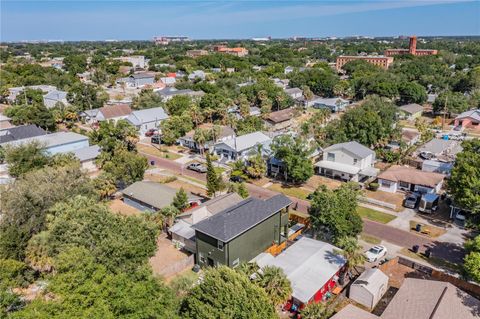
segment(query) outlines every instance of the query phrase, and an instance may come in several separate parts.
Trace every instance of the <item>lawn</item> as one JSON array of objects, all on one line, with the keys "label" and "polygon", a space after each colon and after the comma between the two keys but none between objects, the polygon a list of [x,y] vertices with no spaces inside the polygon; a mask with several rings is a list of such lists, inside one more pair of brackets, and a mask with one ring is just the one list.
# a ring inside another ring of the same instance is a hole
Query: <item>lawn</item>
[{"label": "lawn", "polygon": [[362,232],[360,235],[360,239],[368,243],[375,245],[377,245],[381,243],[381,239],[378,238],[374,236],[372,236]]},{"label": "lawn", "polygon": [[275,183],[268,187],[268,189],[285,194],[285,195],[295,197],[301,199],[306,200],[307,197],[311,192],[308,191],[299,187],[287,186],[277,183]]},{"label": "lawn", "polygon": [[[418,221],[411,220],[410,223],[410,232],[427,236],[431,238],[436,238],[446,233],[446,230],[441,228],[417,222]],[[416,228],[417,223],[418,224],[422,225],[422,227],[421,232],[417,232],[415,228]]]},{"label": "lawn", "polygon": [[462,269],[461,265],[454,263],[452,263],[446,260],[436,257],[432,256],[428,258],[422,253],[415,253],[409,249],[407,248],[402,248],[399,252],[403,255],[410,258],[419,260],[424,261],[436,267],[458,273],[462,271]]},{"label": "lawn", "polygon": [[391,221],[396,218],[396,216],[378,211],[368,208],[360,206],[358,206],[357,209],[357,213],[363,218],[381,223],[385,224]]},{"label": "lawn", "polygon": [[166,150],[162,150],[157,148],[153,146],[149,146],[142,144],[137,144],[137,148],[139,152],[142,152],[146,154],[159,157],[164,158],[171,160],[173,160],[177,159],[181,157],[181,155],[175,153],[169,152]]}]

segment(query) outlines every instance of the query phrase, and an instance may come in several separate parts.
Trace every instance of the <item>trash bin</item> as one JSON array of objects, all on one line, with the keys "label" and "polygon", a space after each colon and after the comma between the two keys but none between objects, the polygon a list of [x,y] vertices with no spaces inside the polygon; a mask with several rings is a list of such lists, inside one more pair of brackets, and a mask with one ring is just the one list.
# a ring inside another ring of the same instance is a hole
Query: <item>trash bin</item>
[{"label": "trash bin", "polygon": [[155,161],[153,159],[151,162],[150,160],[150,165],[153,166],[155,165]]},{"label": "trash bin", "polygon": [[415,229],[417,232],[421,232],[422,225],[421,224],[417,224],[415,228]]},{"label": "trash bin", "polygon": [[412,251],[415,253],[418,253],[419,249],[419,245],[415,245],[412,247]]}]

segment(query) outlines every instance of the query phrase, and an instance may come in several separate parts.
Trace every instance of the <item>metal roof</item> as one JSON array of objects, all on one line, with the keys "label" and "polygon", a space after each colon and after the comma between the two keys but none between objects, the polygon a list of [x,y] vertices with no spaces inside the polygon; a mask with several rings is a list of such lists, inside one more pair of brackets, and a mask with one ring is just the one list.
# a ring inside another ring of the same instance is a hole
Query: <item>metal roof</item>
[{"label": "metal roof", "polygon": [[375,154],[375,152],[367,147],[355,141],[351,141],[349,142],[341,143],[332,145],[324,149],[324,153],[325,152],[331,151],[339,149],[343,149],[351,153],[360,157],[360,158],[364,158],[370,155]]},{"label": "metal roof", "polygon": [[276,257],[272,258],[271,255],[264,253],[260,256],[254,259],[260,267],[271,266],[275,266],[281,268],[291,283],[292,289],[292,296],[305,304],[309,302],[318,290],[319,290],[346,264],[346,259],[337,253],[340,249],[328,243],[305,237],[303,237]]},{"label": "metal roof", "polygon": [[408,104],[400,106],[399,108],[400,110],[409,114],[413,114],[424,111],[423,110],[423,106],[415,103],[411,103],[413,104]]},{"label": "metal roof", "polygon": [[32,142],[37,142],[47,148],[61,145],[73,143],[86,140],[88,141],[88,137],[77,133],[71,132],[57,132],[51,134],[41,135],[33,137],[27,138],[5,143],[7,145],[17,146]]},{"label": "metal roof", "polygon": [[270,142],[272,140],[268,136],[261,132],[255,132],[244,135],[225,141],[217,143],[217,145],[224,144],[228,146],[232,149],[238,152],[251,148],[257,144],[262,144],[266,142]]},{"label": "metal roof", "polygon": [[94,159],[98,157],[101,151],[100,147],[97,145],[94,145],[87,147],[76,150],[72,152],[76,158],[77,158],[82,162]]},{"label": "metal roof", "polygon": [[243,233],[260,223],[292,203],[290,199],[284,195],[280,194],[266,200],[262,200],[255,198],[249,198],[208,218],[193,225],[193,229],[224,242],[228,242]]},{"label": "metal roof", "polygon": [[157,108],[152,108],[134,111],[127,117],[127,120],[133,124],[134,125],[141,125],[145,123],[157,121],[164,120],[168,118],[168,115],[167,115],[162,107],[155,107]]}]

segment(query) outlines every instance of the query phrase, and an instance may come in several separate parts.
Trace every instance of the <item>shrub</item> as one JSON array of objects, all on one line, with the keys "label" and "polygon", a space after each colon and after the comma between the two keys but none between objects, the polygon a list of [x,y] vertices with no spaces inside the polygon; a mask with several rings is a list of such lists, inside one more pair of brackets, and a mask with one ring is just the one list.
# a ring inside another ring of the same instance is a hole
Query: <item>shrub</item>
[{"label": "shrub", "polygon": [[373,191],[374,191],[378,190],[379,186],[379,184],[375,182],[373,182],[369,184],[369,189]]}]

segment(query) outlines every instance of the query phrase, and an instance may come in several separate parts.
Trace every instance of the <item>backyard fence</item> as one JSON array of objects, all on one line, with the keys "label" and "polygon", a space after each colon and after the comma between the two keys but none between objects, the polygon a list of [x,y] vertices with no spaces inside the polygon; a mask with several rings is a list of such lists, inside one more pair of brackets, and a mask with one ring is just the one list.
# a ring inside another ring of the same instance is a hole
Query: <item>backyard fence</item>
[{"label": "backyard fence", "polygon": [[190,268],[194,266],[194,256],[193,254],[187,257],[168,266],[161,270],[159,274],[164,277],[169,277],[178,273],[186,269],[186,268]]}]

